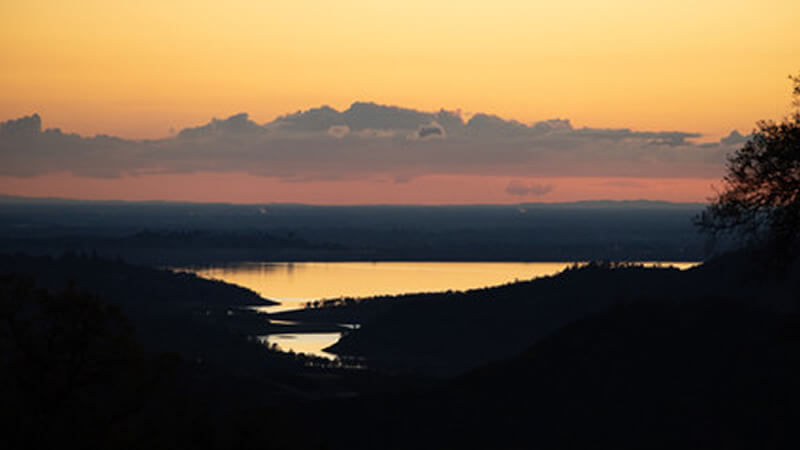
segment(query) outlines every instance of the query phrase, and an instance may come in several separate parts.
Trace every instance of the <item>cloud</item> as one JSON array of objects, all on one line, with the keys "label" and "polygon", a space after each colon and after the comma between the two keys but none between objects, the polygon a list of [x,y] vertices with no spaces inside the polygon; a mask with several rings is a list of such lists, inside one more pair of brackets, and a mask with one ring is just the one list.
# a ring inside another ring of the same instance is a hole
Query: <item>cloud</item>
[{"label": "cloud", "polygon": [[720,144],[731,145],[737,145],[744,144],[748,140],[750,136],[744,136],[739,133],[738,130],[732,130],[728,136],[720,139]]},{"label": "cloud", "polygon": [[435,138],[446,138],[446,133],[443,127],[434,121],[432,123],[420,126],[413,137],[418,139]]},{"label": "cloud", "polygon": [[505,192],[511,195],[522,196],[527,196],[531,195],[536,196],[540,196],[545,195],[554,190],[554,186],[550,184],[543,184],[527,183],[517,180],[512,180],[505,189]]},{"label": "cloud", "polygon": [[11,138],[21,136],[32,136],[41,133],[42,126],[40,117],[37,113],[30,116],[24,117],[14,120],[10,120],[0,124],[0,137],[4,137]]},{"label": "cloud", "polygon": [[328,134],[334,137],[341,138],[347,136],[350,132],[350,128],[346,125],[333,125],[328,128]]},{"label": "cloud", "polygon": [[497,116],[480,113],[473,115],[466,125],[469,134],[476,136],[489,137],[502,137],[525,136],[532,130],[522,123],[512,120],[505,120]]},{"label": "cloud", "polygon": [[432,120],[432,115],[414,110],[392,106],[384,106],[373,103],[355,102],[351,106],[341,114],[350,128],[356,131],[368,129],[389,130],[415,130],[422,125]]},{"label": "cloud", "polygon": [[248,113],[240,113],[223,120],[214,118],[211,122],[205,125],[193,128],[187,128],[180,131],[177,137],[184,138],[194,138],[209,137],[219,135],[255,134],[265,132],[264,128],[249,119]]},{"label": "cloud", "polygon": [[615,177],[719,177],[724,172],[725,156],[748,138],[735,132],[712,145],[692,143],[700,134],[680,131],[636,131],[628,129],[573,128],[568,119],[553,119],[528,124],[478,112],[466,122],[458,111],[425,112],[400,107],[358,102],[343,111],[324,106],[281,116],[266,124],[257,124],[245,112],[181,130],[176,135],[156,140],[128,140],[103,135],[88,137],[65,133],[57,129],[42,129],[42,117],[32,115],[0,124],[0,175],[29,176],[66,171],[84,177],[114,177],[157,173],[234,172],[292,180],[353,179],[375,176],[402,180],[427,175],[469,174],[514,177],[600,176]]},{"label": "cloud", "polygon": [[301,132],[323,132],[333,128],[340,129],[346,126],[349,132],[349,128],[343,115],[338,111],[326,105],[321,107],[312,109],[305,111],[298,111],[295,113],[279,117],[271,124],[272,128],[286,131]]}]

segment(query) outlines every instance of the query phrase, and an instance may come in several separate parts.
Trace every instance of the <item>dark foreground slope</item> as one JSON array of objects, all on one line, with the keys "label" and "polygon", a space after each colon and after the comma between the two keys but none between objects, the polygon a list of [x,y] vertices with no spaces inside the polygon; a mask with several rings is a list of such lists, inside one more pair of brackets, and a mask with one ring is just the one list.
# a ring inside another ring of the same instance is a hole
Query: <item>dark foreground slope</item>
[{"label": "dark foreground slope", "polygon": [[[372,361],[393,371],[417,370],[458,376],[431,378],[393,378],[374,371],[308,367],[308,360],[274,352],[247,340],[223,321],[195,322],[191,315],[177,314],[169,321],[198,343],[167,354],[137,340],[142,331],[160,333],[159,328],[142,327],[144,316],[124,319],[125,306],[73,288],[38,288],[15,275],[0,275],[0,428],[11,448],[42,448],[54,445],[111,448],[328,448],[332,449],[433,448],[795,448],[800,393],[799,266],[778,272],[758,255],[729,256],[690,272],[595,264],[547,279],[460,294],[417,296],[333,308],[307,311],[307,315],[344,314],[368,305],[372,312],[362,329],[377,336],[373,348],[397,349]],[[105,273],[94,261],[48,261],[54,274],[67,272],[73,264],[109,275],[138,273],[121,263]],[[120,284],[149,282],[146,270]],[[435,341],[403,338],[416,331]],[[393,326],[389,318],[397,307],[402,320]],[[499,302],[498,314],[488,314],[490,303]],[[513,339],[517,349],[495,345]],[[504,333],[500,341],[491,341],[496,332]],[[378,323],[389,327],[381,334]],[[442,330],[459,332],[447,337]],[[144,288],[135,295],[148,296]]]},{"label": "dark foreground slope", "polygon": [[[221,366],[188,359],[179,353],[154,352],[139,344],[134,328],[117,307],[92,294],[74,289],[55,291],[38,288],[27,278],[0,274],[0,429],[5,449],[74,448],[312,448],[313,441],[297,431],[296,425],[285,421],[278,406],[288,398],[296,399],[298,388],[290,386],[303,366],[287,358],[249,351],[250,369],[260,367],[259,371],[248,374]],[[236,349],[236,344],[221,342],[227,350]]]},{"label": "dark foreground slope", "polygon": [[274,304],[250,290],[218,281],[203,279],[191,274],[173,272],[85,255],[70,254],[57,258],[17,255],[0,255],[0,276],[8,276],[25,280],[37,288],[52,293],[64,291],[88,293],[117,309],[131,326],[134,339],[146,352],[174,354],[184,360],[231,375],[248,377],[273,371],[294,373],[308,363],[315,363],[315,358],[287,354],[269,349],[254,337],[272,332],[272,328],[266,315],[252,310],[247,307]]},{"label": "dark foreground slope", "polygon": [[368,370],[348,371],[331,365],[321,366],[319,359],[274,351],[249,337],[255,328],[263,331],[267,319],[237,309],[263,300],[250,291],[189,276],[90,257],[73,255],[57,259],[16,255],[0,258],[0,433],[7,448],[34,449],[55,447],[74,448],[320,448],[291,413],[321,398],[333,398],[378,389],[391,381]]},{"label": "dark foreground slope", "polygon": [[368,398],[327,406],[337,411],[322,410],[323,435],[358,424],[357,429],[345,444],[330,440],[335,448],[638,448],[791,448],[800,441],[796,428],[800,396],[800,318],[795,314],[776,313],[719,298],[690,302],[654,302],[630,304],[597,313],[563,327],[514,358],[482,368],[429,389]]},{"label": "dark foreground slope", "polygon": [[92,256],[73,253],[54,258],[19,255],[0,255],[0,273],[21,275],[36,281],[39,286],[53,290],[60,290],[70,286],[80,290],[89,291],[112,302],[135,324],[139,340],[154,351],[174,351],[206,359],[212,351],[214,340],[226,335],[261,334],[269,327],[267,319],[249,311],[244,307],[276,304],[250,290],[218,281],[202,279],[191,274],[171,272]]}]

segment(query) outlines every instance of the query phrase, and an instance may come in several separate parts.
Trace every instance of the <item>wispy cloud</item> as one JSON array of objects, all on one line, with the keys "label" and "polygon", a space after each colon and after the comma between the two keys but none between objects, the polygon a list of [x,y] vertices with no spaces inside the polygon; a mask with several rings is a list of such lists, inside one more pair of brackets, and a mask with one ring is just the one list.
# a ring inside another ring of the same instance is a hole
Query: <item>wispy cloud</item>
[{"label": "wispy cloud", "polygon": [[544,184],[528,183],[518,180],[512,180],[507,186],[505,190],[509,195],[524,196],[540,196],[545,195],[553,191],[554,187],[552,184]]}]

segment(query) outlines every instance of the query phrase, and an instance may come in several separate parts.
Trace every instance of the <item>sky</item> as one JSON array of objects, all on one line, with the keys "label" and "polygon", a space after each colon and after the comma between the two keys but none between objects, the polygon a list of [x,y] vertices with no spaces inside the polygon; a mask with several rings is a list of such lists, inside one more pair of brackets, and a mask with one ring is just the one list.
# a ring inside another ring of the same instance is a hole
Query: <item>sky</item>
[{"label": "sky", "polygon": [[[681,201],[704,201],[724,171],[724,155],[740,142],[721,143],[734,129],[746,136],[760,119],[779,119],[790,111],[788,75],[800,72],[800,9],[794,1],[492,1],[246,1],[69,1],[0,2],[0,122],[39,114],[42,131],[51,128],[80,135],[79,143],[48,135],[29,142],[0,135],[0,194],[248,202],[293,201],[316,203],[468,203],[648,198]],[[287,130],[285,115],[327,106],[344,115],[357,102],[392,105],[420,113],[452,112],[467,125],[472,117],[495,117],[532,127],[554,118],[569,120],[571,129],[505,134],[477,122],[464,133],[442,126],[442,134],[417,140],[422,123],[381,122],[382,129],[370,129],[364,118],[334,119],[334,126],[348,126],[345,136],[321,129]],[[243,113],[264,130],[244,138],[227,129],[189,142],[179,132]],[[635,133],[681,132],[687,137],[667,143],[655,134],[625,135],[620,129]],[[579,135],[582,129],[616,131],[614,137]],[[100,142],[95,135],[115,136],[121,141]],[[124,157],[103,152],[111,147],[130,154]],[[185,154],[198,146],[202,154],[191,159]],[[237,139],[238,153],[224,147]],[[411,146],[411,156],[397,154]],[[499,163],[491,151],[501,149]]]}]

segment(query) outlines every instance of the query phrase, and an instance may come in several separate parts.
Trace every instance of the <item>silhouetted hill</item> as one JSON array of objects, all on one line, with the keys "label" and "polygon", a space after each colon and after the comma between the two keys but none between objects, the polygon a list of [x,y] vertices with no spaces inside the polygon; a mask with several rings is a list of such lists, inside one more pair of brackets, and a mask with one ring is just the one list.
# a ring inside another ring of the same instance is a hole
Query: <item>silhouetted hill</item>
[{"label": "silhouetted hill", "polygon": [[676,269],[652,269],[636,266],[615,268],[593,265],[567,271],[558,275],[492,288],[462,292],[401,297],[383,312],[348,334],[328,350],[336,354],[363,357],[373,364],[392,369],[441,375],[457,374],[486,363],[513,356],[556,329],[585,315],[605,309],[616,303],[646,298],[656,292],[664,296],[685,295],[684,274]]},{"label": "silhouetted hill", "polygon": [[99,294],[112,296],[118,304],[134,307],[147,307],[168,308],[178,306],[189,306],[214,308],[273,305],[278,303],[262,297],[252,290],[220,281],[201,278],[193,274],[159,269],[104,258],[90,254],[69,252],[55,258],[20,255],[0,254],[0,272],[21,274],[33,277],[42,285],[49,288],[62,288],[71,282],[82,288],[89,288]]},{"label": "silhouetted hill", "polygon": [[331,410],[321,409],[322,437],[348,423],[359,423],[359,431],[344,443],[330,439],[333,448],[572,448],[791,448],[799,442],[795,427],[800,399],[800,318],[795,314],[781,314],[726,299],[704,299],[690,302],[656,301],[619,305],[564,326],[513,359],[482,368],[429,389],[368,398],[335,405],[338,415],[330,415]]},{"label": "silhouetted hill", "polygon": [[[364,449],[383,448],[772,448],[793,448],[800,395],[800,316],[800,263],[778,272],[771,266],[769,254],[753,252],[728,255],[688,271],[603,263],[575,267],[559,275],[487,289],[337,303],[296,313],[299,317],[332,320],[361,318],[363,326],[344,337],[337,347],[367,357],[370,365],[388,370],[451,376],[439,379],[386,377],[372,370],[343,370],[314,366],[315,360],[271,351],[247,338],[259,316],[240,313],[238,307],[251,304],[254,293],[189,276],[82,255],[58,257],[0,256],[0,360],[1,430],[13,449],[76,444],[89,447],[300,448]],[[8,272],[36,278],[45,289]]]},{"label": "silhouetted hill", "polygon": [[190,274],[173,272],[108,260],[87,255],[67,254],[58,258],[0,255],[0,274],[14,274],[32,278],[39,286],[55,291],[70,287],[94,293],[115,305],[131,320],[138,340],[149,350],[179,353],[189,360],[224,361],[232,362],[253,353],[253,362],[259,361],[257,344],[247,344],[246,336],[256,334],[265,334],[269,327],[266,317],[244,308],[250,306],[276,304],[247,289],[217,281],[205,280]]},{"label": "silhouetted hill", "polygon": [[286,421],[276,406],[288,397],[294,399],[315,386],[299,377],[304,368],[284,356],[250,352],[250,368],[264,366],[263,359],[271,359],[270,370],[247,373],[241,370],[197,361],[174,354],[146,351],[137,341],[143,330],[134,333],[132,325],[117,308],[99,297],[73,287],[55,291],[38,288],[28,278],[0,274],[0,428],[5,449],[66,448],[198,448],[202,449],[247,448],[316,448],[316,443],[298,431],[296,424]]},{"label": "silhouetted hill", "polygon": [[769,266],[769,255],[743,253],[726,256],[689,270],[595,263],[567,270],[558,275],[496,287],[469,291],[409,295],[360,300],[333,300],[321,303],[323,307],[276,314],[279,318],[314,322],[361,323],[360,329],[348,332],[327,351],[340,355],[366,358],[372,365],[390,370],[441,375],[453,375],[489,362],[513,356],[557,328],[592,313],[604,310],[616,304],[654,299],[669,299],[680,301],[716,296],[745,301],[774,310],[794,309],[800,302],[800,277],[778,273]]}]

